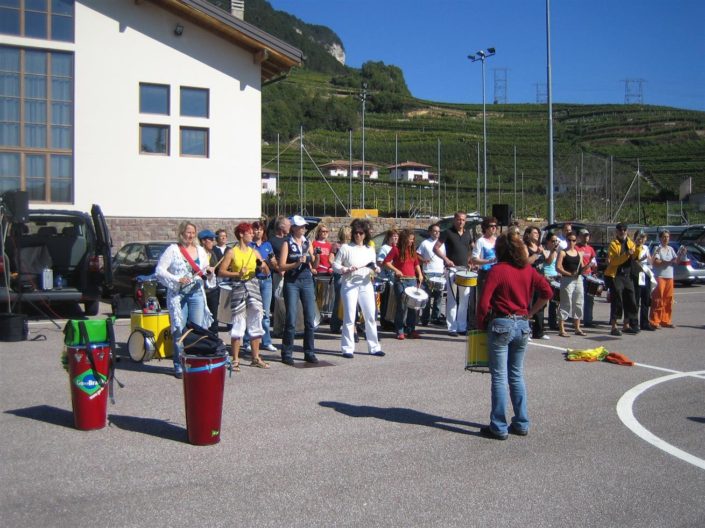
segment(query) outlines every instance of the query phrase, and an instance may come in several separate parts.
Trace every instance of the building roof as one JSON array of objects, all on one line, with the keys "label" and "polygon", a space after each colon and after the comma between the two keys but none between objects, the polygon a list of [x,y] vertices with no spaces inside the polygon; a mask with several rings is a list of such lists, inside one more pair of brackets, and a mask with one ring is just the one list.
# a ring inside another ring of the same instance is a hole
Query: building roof
[{"label": "building roof", "polygon": [[407,161],[396,165],[391,165],[386,168],[390,169],[390,170],[398,168],[401,169],[412,169],[416,168],[423,169],[431,168],[433,166],[425,164],[411,161]]},{"label": "building roof", "polygon": [[281,40],[249,23],[237,18],[206,0],[147,0],[182,18],[191,22],[253,53],[253,62],[261,64],[261,79],[264,84],[288,73],[292,67],[301,65],[303,60],[303,54],[301,50]]},{"label": "building roof", "polygon": [[[352,163],[352,168],[362,167],[363,164],[362,161],[357,160],[353,160],[351,164],[350,160],[331,160],[331,162],[321,165],[322,168],[334,168],[338,167],[348,169]],[[364,164],[366,169],[379,168],[379,165],[366,161]]]}]

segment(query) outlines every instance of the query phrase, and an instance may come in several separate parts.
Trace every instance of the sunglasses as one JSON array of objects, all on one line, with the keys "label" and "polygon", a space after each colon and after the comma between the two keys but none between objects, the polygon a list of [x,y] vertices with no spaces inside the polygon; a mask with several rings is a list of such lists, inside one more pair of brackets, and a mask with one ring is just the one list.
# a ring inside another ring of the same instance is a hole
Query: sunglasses
[{"label": "sunglasses", "polygon": [[357,235],[365,235],[365,232],[363,231],[356,231],[352,234]]},{"label": "sunglasses", "polygon": [[578,240],[575,238],[569,238],[568,241],[571,242],[575,242]]},{"label": "sunglasses", "polygon": [[621,232],[625,232],[628,230],[625,228],[618,228],[617,231]]},{"label": "sunglasses", "polygon": [[498,227],[497,224],[491,224],[487,227],[494,228]]}]

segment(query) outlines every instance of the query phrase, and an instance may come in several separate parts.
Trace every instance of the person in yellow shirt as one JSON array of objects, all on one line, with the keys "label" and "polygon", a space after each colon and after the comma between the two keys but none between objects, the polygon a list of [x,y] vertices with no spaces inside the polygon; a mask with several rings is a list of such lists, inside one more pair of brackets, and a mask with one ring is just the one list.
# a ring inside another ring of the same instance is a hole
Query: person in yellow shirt
[{"label": "person in yellow shirt", "polygon": [[[632,277],[632,264],[636,256],[636,247],[634,243],[627,235],[627,225],[623,223],[617,223],[615,238],[610,244],[608,251],[608,265],[604,273],[610,292],[610,313],[611,335],[621,336],[623,332],[633,334],[639,333],[638,327],[630,327],[630,321],[637,320],[637,308],[635,298],[634,283]],[[623,326],[621,331],[617,326],[617,320],[623,316]]]},{"label": "person in yellow shirt", "polygon": [[238,242],[232,249],[227,251],[222,260],[219,270],[219,276],[232,280],[232,298],[231,302],[232,318],[231,343],[233,358],[233,370],[239,372],[239,354],[241,342],[246,329],[250,337],[251,341],[252,358],[251,366],[267,369],[269,365],[260,358],[259,351],[261,339],[264,333],[262,325],[263,307],[259,284],[256,274],[259,269],[266,274],[270,274],[267,265],[260,253],[248,245],[253,241],[254,233],[251,224],[244,222],[237,225],[234,232]]}]

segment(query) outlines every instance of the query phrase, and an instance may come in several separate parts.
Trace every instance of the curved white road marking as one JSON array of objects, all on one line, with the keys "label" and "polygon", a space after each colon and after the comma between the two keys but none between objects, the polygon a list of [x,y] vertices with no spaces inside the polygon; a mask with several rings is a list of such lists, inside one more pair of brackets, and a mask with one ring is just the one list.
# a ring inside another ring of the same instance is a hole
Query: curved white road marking
[{"label": "curved white road marking", "polygon": [[623,395],[618,402],[616,408],[619,417],[624,424],[638,436],[647,442],[669,454],[693,465],[701,469],[705,470],[705,460],[690,454],[668,443],[655,435],[642,426],[635,418],[633,412],[633,405],[635,400],[644,392],[654,386],[662,383],[685,377],[695,377],[700,378],[705,372],[705,371],[695,371],[672,374],[644,382],[632,388]]}]

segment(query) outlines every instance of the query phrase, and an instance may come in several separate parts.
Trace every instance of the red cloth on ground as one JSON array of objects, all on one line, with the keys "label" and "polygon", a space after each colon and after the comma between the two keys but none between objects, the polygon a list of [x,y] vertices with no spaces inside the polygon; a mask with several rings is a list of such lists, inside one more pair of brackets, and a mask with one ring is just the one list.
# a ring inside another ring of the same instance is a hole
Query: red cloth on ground
[{"label": "red cloth on ground", "polygon": [[496,313],[520,315],[528,315],[534,291],[538,292],[541,299],[552,299],[553,293],[548,281],[535,270],[532,266],[528,265],[522,268],[518,268],[506,262],[500,262],[493,266],[487,276],[477,308],[477,324],[479,329],[484,330],[490,310]]}]

